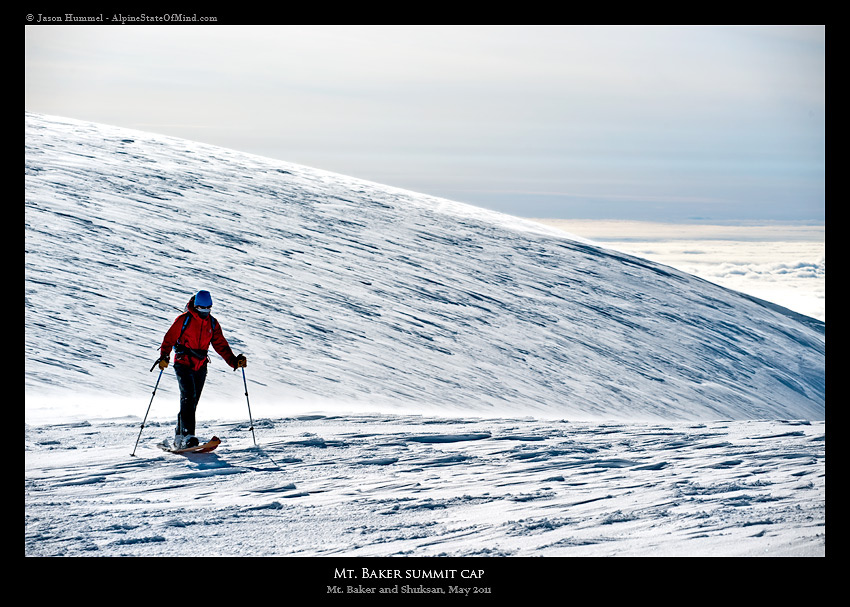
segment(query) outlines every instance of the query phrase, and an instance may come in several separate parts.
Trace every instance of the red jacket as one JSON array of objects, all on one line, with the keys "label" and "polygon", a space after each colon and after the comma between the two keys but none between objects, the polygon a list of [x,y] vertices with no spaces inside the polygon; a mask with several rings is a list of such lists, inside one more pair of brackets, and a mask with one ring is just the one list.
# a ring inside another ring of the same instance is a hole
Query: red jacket
[{"label": "red jacket", "polygon": [[198,370],[204,366],[208,360],[206,352],[211,344],[229,366],[236,369],[236,358],[222,332],[220,325],[216,319],[209,314],[206,318],[199,316],[194,307],[194,297],[192,297],[186,307],[186,311],[176,318],[164,338],[160,349],[162,357],[169,357],[173,347],[176,351],[174,364],[188,365],[194,370]]}]

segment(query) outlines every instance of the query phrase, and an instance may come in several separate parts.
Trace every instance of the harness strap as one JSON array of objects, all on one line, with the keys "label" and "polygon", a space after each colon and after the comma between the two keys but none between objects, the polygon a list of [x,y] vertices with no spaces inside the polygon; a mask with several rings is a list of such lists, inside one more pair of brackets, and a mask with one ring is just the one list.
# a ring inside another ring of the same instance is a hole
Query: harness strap
[{"label": "harness strap", "polygon": [[204,350],[196,349],[189,348],[181,344],[177,344],[174,349],[178,355],[183,355],[185,354],[195,358],[202,359],[208,358],[207,357],[208,350]]},{"label": "harness strap", "polygon": [[[180,341],[191,319],[191,315],[188,311],[174,348],[175,352],[179,355],[186,354],[199,360],[208,359],[207,350],[195,349],[190,348],[180,343]],[[211,325],[214,332],[215,329],[215,319],[210,315]]]}]

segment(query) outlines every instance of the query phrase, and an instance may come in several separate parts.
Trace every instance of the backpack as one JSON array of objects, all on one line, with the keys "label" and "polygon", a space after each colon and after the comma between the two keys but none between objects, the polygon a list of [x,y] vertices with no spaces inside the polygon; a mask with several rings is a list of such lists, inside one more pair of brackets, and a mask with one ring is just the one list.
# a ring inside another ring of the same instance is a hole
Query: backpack
[{"label": "backpack", "polygon": [[[192,317],[190,313],[186,311],[186,318],[182,326],[181,331],[177,339],[174,347],[175,351],[178,355],[185,354],[200,359],[206,359],[209,363],[209,358],[207,354],[207,350],[198,350],[189,348],[179,343]],[[213,332],[215,331],[216,323],[216,319],[210,314],[211,327]]]}]

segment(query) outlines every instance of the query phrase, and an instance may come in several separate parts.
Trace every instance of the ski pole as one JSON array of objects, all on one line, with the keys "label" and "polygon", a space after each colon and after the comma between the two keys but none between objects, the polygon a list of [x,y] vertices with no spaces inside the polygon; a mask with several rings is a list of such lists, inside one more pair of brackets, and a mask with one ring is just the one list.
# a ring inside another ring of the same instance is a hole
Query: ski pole
[{"label": "ski pole", "polygon": [[[244,367],[242,367],[243,383],[245,389],[245,393],[246,399],[248,406],[250,426],[255,446],[259,446],[257,444],[253,426],[253,421],[250,408],[250,402],[248,398],[247,383],[246,381]],[[263,453],[274,465],[279,467],[277,463],[261,448],[258,450]]]},{"label": "ski pole", "polygon": [[245,372],[244,367],[241,367],[242,371],[243,379],[243,384],[245,388],[245,392],[246,400],[248,407],[250,425],[250,429],[252,433],[253,441],[255,446],[257,446],[256,440],[254,432],[253,422],[250,407],[250,402],[248,397],[247,384],[245,376]]},{"label": "ski pole", "polygon": [[161,369],[148,406],[145,416],[141,425],[139,434],[131,456],[135,456],[135,452],[140,438],[145,425],[146,420],[154,397],[160,380],[164,369]]}]

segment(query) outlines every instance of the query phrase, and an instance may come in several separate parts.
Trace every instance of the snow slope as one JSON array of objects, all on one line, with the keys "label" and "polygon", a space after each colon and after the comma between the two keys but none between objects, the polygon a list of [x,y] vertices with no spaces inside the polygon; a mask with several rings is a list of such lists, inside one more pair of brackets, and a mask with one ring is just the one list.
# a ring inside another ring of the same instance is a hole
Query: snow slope
[{"label": "snow slope", "polygon": [[[25,555],[30,556],[318,556],[315,576],[284,567],[275,581],[322,597],[340,557],[406,557],[399,570],[420,566],[417,557],[666,555],[819,556],[825,552],[825,324],[673,270],[511,217],[325,172],[185,141],[60,118],[26,114],[26,300]],[[158,374],[149,371],[163,333],[195,289],[211,289],[215,313],[235,350],[249,356],[246,373],[258,447],[253,445],[242,379],[215,356],[199,410],[199,435],[224,439],[213,454],[176,456],[156,447],[172,433],[178,398],[172,368],[151,394]],[[444,592],[476,586],[503,598],[510,579],[485,562],[479,580],[429,580]],[[386,589],[420,586],[421,578],[371,582]],[[455,566],[442,558],[429,567]]]},{"label": "snow slope", "polygon": [[[440,418],[380,414],[335,416],[296,416],[260,421],[255,429],[261,449],[254,448],[247,423],[202,423],[202,433],[224,437],[222,445],[210,455],[179,456],[165,453],[154,445],[172,430],[172,423],[147,427],[136,457],[129,457],[139,426],[129,420],[86,422],[29,427],[26,434],[26,554],[33,556],[263,556],[328,557],[335,566],[339,557],[780,556],[824,556],[825,547],[824,422],[756,421],[655,424],[504,419]],[[532,565],[536,590],[544,590],[542,571],[544,563]],[[295,588],[300,582],[283,566],[278,574]],[[478,586],[493,586],[492,574]],[[511,582],[527,583],[512,572]],[[413,585],[417,580],[392,580]]]},{"label": "snow slope", "polygon": [[[149,371],[164,332],[197,288],[212,291],[216,315],[235,351],[247,354],[249,389],[262,415],[277,415],[303,408],[497,415],[529,415],[591,420],[824,419],[825,406],[825,324],[646,260],[605,249],[539,225],[465,205],[295,165],[172,138],[40,115],[26,114],[26,380],[29,419],[53,419],[76,396],[87,415],[105,399],[107,413],[140,415],[155,378]],[[204,406],[244,404],[243,384],[215,354]],[[174,380],[162,385],[173,402]]]}]

